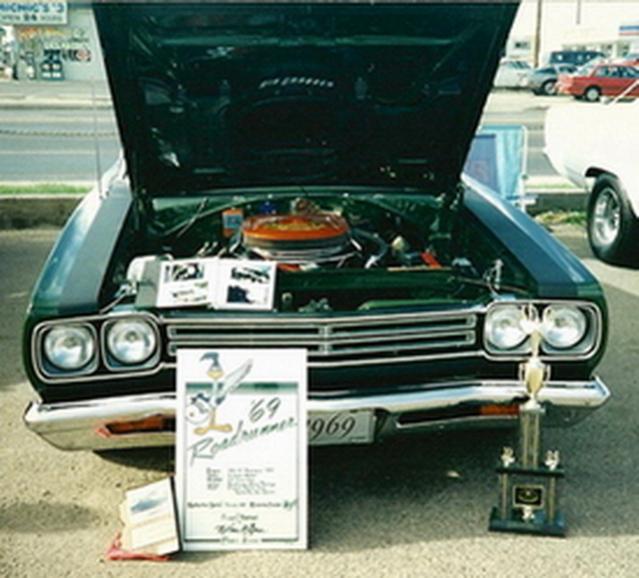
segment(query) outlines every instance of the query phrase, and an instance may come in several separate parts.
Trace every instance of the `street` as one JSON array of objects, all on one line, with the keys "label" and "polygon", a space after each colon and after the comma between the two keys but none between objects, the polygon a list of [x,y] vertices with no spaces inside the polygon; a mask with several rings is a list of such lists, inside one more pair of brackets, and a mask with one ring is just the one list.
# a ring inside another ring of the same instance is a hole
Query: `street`
[{"label": "street", "polygon": [[[77,181],[95,181],[98,165],[103,172],[116,160],[119,149],[119,139],[112,109],[101,106],[95,109],[88,107],[80,107],[76,109],[42,108],[0,108],[0,181],[41,181],[54,182]],[[560,102],[571,102],[571,99],[538,97],[528,92],[501,91],[492,93],[481,124],[522,124],[528,128],[528,174],[532,177],[542,177],[556,174],[543,153],[543,120],[547,106]],[[5,87],[0,84],[0,98]]]},{"label": "street", "polygon": [[310,482],[310,550],[306,552],[244,552],[183,554],[167,564],[136,562],[101,562],[102,556],[119,527],[117,509],[125,491],[162,477],[172,470],[170,451],[141,451],[104,458],[91,453],[65,453],[54,449],[27,431],[20,417],[32,393],[22,374],[20,356],[21,323],[29,292],[58,231],[41,230],[0,232],[0,339],[3,362],[0,366],[0,459],[4,474],[0,498],[0,576],[37,578],[47,576],[192,576],[201,574],[219,576],[493,576],[614,577],[636,576],[639,563],[639,455],[636,450],[639,377],[635,369],[639,351],[635,320],[639,301],[639,271],[611,267],[593,260],[581,229],[564,227],[558,235],[603,282],[610,307],[611,329],[608,351],[598,371],[614,393],[608,405],[585,421],[568,430],[548,430],[544,445],[561,450],[567,473],[561,505],[568,520],[569,534],[567,540],[488,533],[488,514],[497,497],[494,466],[502,445],[511,441],[508,433],[460,433],[419,437],[371,447],[327,448],[311,451]]}]

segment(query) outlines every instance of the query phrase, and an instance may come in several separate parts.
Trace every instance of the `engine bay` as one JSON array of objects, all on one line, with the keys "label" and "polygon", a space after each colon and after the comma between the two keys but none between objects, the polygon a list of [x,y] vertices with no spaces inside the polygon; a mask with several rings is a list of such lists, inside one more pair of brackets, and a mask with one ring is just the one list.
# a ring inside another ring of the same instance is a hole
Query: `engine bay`
[{"label": "engine bay", "polygon": [[[153,226],[144,228],[147,233],[143,240],[127,244],[136,247],[136,253],[121,263],[116,276],[120,291],[140,278],[140,268],[151,262],[186,259],[218,259],[273,264],[277,279],[272,309],[282,312],[311,312],[392,309],[480,299],[482,295],[494,290],[490,276],[497,276],[498,286],[505,271],[503,263],[486,242],[469,245],[467,227],[460,225],[459,210],[452,195],[376,195],[309,193],[250,195],[226,197],[204,197],[198,202],[170,203],[164,199],[156,209]],[[150,307],[149,297],[135,301],[139,307]]]}]

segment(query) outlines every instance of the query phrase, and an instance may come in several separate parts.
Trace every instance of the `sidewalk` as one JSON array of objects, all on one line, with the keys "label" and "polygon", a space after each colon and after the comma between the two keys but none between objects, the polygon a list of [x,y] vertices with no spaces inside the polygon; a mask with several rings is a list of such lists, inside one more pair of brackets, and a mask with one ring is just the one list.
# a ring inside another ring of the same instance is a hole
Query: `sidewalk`
[{"label": "sidewalk", "polygon": [[95,108],[111,108],[112,104],[108,85],[105,78],[93,81],[24,81],[6,80],[0,81],[0,109],[33,108],[63,108],[67,109],[92,108],[95,104]]}]

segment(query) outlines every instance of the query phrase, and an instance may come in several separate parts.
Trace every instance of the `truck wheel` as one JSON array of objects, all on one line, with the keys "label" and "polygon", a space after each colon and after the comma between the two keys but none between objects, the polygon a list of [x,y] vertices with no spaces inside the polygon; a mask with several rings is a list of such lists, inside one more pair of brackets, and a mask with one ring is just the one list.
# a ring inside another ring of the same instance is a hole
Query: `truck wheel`
[{"label": "truck wheel", "polygon": [[542,93],[547,96],[551,96],[556,94],[556,81],[554,80],[547,80],[542,84],[541,89]]},{"label": "truck wheel", "polygon": [[583,95],[586,101],[591,102],[595,102],[599,101],[601,95],[601,91],[599,87],[595,86],[590,86],[585,90]]},{"label": "truck wheel", "polygon": [[597,179],[589,200],[588,209],[588,237],[593,253],[601,260],[612,264],[627,265],[636,264],[639,260],[639,222],[634,214],[619,180],[611,175],[600,175]]}]

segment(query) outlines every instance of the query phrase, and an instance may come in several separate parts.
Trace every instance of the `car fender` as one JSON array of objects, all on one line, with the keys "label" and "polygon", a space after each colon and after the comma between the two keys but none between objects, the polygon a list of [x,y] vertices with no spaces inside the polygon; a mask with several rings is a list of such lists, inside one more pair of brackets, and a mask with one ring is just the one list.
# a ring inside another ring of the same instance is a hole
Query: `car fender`
[{"label": "car fender", "polygon": [[61,232],[46,261],[32,294],[28,317],[33,318],[59,317],[94,312],[99,305],[99,295],[112,254],[132,205],[132,200],[127,181],[120,180],[111,184],[106,195],[95,189],[86,196],[74,211]]}]

